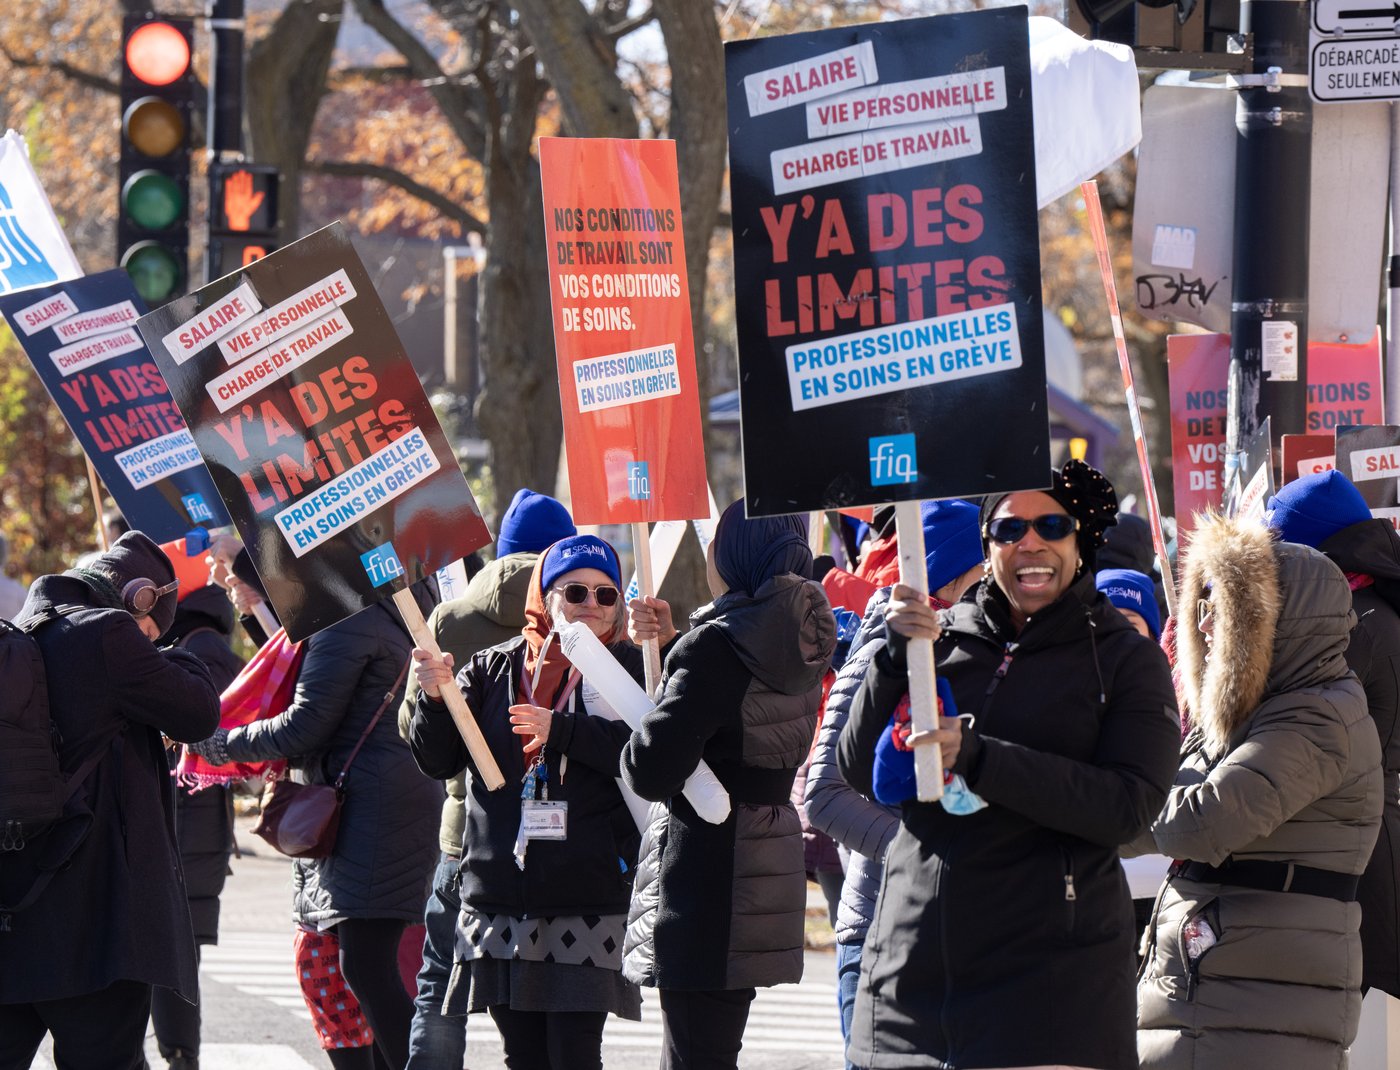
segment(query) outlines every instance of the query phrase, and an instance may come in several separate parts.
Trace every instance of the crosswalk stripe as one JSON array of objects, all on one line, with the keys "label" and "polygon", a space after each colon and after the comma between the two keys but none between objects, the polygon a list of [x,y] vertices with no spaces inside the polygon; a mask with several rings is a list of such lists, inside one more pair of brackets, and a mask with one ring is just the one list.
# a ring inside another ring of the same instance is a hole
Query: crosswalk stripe
[{"label": "crosswalk stripe", "polygon": [[[819,1057],[831,1056],[838,1064],[843,1050],[837,1019],[837,986],[826,981],[810,980],[802,984],[760,989],[752,1006],[743,1044],[745,1050],[759,1052],[800,1052]],[[270,1002],[305,1020],[310,1020],[294,972],[291,935],[224,931],[220,944],[202,949],[201,976]],[[604,1047],[624,1048],[659,1047],[662,1035],[658,998],[654,990],[643,989],[643,1020],[637,1023],[610,1017],[604,1032]],[[501,1040],[492,1020],[485,1014],[470,1016],[467,1023],[468,1043],[499,1051]],[[282,1070],[282,1063],[270,1063],[260,1055],[255,1059],[260,1070]],[[201,1065],[216,1070],[221,1066],[201,1059]],[[300,1062],[286,1065],[300,1070]]]}]

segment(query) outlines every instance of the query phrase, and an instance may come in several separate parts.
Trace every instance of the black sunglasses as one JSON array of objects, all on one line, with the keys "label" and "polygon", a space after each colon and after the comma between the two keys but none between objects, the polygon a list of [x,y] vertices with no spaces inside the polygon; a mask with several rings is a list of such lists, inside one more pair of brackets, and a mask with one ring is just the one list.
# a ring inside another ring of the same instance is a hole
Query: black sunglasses
[{"label": "black sunglasses", "polygon": [[986,527],[986,533],[990,539],[1000,544],[1011,545],[1023,539],[1032,528],[1040,538],[1046,541],[1059,541],[1073,534],[1079,527],[1077,519],[1066,514],[1046,514],[1030,519],[1014,516],[999,517],[989,521]]},{"label": "black sunglasses", "polygon": [[586,602],[592,592],[599,607],[609,608],[617,604],[620,592],[617,587],[605,584],[592,587],[582,583],[568,583],[559,588],[563,595],[566,602],[575,605],[580,605]]}]

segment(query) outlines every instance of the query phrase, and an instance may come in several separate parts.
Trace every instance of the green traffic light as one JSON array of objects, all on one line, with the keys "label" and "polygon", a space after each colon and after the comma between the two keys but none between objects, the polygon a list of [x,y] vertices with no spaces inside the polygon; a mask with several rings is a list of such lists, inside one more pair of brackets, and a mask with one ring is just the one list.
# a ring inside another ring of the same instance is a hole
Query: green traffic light
[{"label": "green traffic light", "polygon": [[121,265],[132,278],[136,290],[147,303],[154,305],[168,300],[180,285],[182,276],[180,265],[171,250],[153,241],[145,241],[132,246],[121,257]]},{"label": "green traffic light", "polygon": [[136,225],[149,230],[164,230],[179,219],[185,213],[185,199],[176,181],[171,177],[152,170],[138,171],[128,179],[122,190],[122,203],[126,216]]}]

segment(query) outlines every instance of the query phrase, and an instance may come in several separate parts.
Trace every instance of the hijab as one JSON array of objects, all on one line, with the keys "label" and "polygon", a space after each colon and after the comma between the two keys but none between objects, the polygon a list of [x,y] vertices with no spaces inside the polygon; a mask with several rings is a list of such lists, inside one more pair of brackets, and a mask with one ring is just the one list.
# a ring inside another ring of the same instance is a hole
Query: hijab
[{"label": "hijab", "polygon": [[718,522],[714,539],[715,563],[720,576],[730,590],[743,592],[752,597],[769,580],[776,576],[791,573],[810,579],[813,557],[807,541],[806,517],[793,514],[750,519],[745,517],[743,500],[739,499],[725,509]]}]

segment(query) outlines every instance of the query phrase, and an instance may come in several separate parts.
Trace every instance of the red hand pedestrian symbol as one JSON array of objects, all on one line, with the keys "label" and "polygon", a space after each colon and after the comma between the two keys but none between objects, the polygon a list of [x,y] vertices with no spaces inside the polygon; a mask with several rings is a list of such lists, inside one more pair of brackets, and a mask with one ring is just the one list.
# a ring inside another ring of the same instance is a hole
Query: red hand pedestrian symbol
[{"label": "red hand pedestrian symbol", "polygon": [[233,231],[246,231],[250,229],[252,216],[257,212],[265,197],[265,192],[253,190],[253,174],[247,171],[237,171],[226,179],[224,187],[224,210],[229,229]]}]

